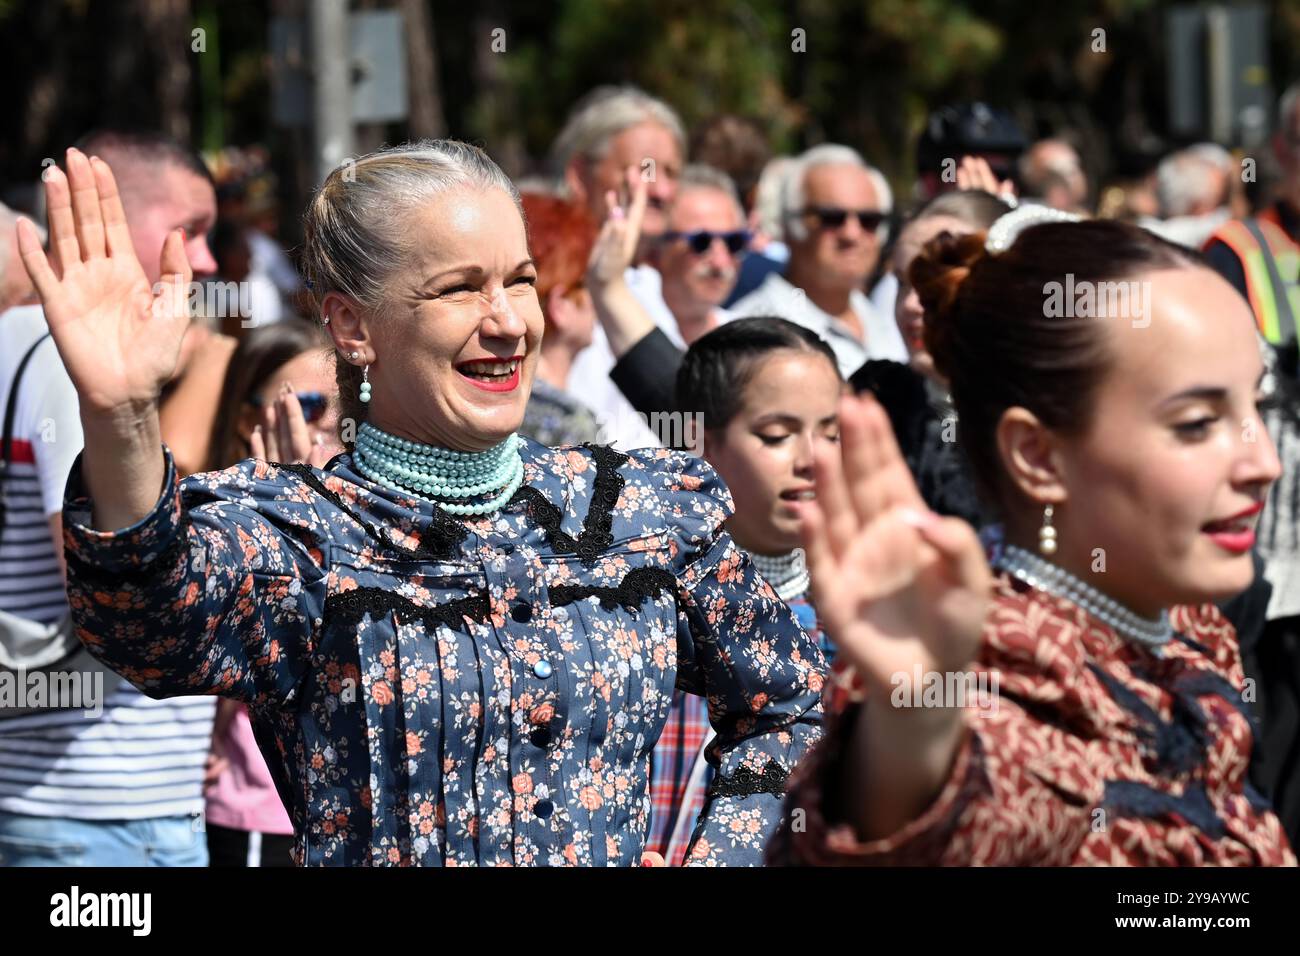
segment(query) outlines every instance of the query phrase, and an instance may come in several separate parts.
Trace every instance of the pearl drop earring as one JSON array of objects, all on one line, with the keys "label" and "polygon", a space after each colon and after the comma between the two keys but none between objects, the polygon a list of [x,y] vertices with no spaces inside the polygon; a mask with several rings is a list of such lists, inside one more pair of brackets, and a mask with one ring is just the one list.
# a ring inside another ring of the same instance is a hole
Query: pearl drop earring
[{"label": "pearl drop earring", "polygon": [[359,398],[362,403],[369,403],[371,396],[371,386],[368,380],[368,373],[369,365],[367,364],[363,370],[363,379],[360,387]]},{"label": "pearl drop earring", "polygon": [[1039,533],[1039,550],[1045,555],[1053,555],[1057,549],[1057,531],[1052,524],[1052,519],[1054,511],[1053,505],[1047,504],[1044,508],[1043,523]]}]

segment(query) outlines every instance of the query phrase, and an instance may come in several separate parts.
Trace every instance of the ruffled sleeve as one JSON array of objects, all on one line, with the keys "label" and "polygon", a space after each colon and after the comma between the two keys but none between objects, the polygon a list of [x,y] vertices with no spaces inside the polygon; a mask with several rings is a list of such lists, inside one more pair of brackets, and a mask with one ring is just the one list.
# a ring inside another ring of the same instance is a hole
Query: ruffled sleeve
[{"label": "ruffled sleeve", "polygon": [[722,526],[733,510],[730,492],[707,462],[685,453],[660,451],[647,461],[661,500],[662,516],[672,532],[672,561],[678,584],[678,688],[706,697],[716,738],[707,755],[717,772],[687,857],[687,865],[760,865],[764,846],[777,822],[788,773],[821,733],[820,694],[825,666],[819,648],[800,626],[790,608],[776,596]]},{"label": "ruffled sleeve", "polygon": [[319,628],[326,586],[326,530],[312,503],[311,492],[296,478],[269,463],[249,460],[222,472],[194,475],[180,483],[170,452],[165,449],[166,475],[160,497],[151,512],[131,527],[105,533],[91,527],[93,504],[86,495],[79,458],[69,478],[64,511],[69,600],[76,632],[91,653],[152,698],[213,692],[257,705],[287,702],[304,672]]}]

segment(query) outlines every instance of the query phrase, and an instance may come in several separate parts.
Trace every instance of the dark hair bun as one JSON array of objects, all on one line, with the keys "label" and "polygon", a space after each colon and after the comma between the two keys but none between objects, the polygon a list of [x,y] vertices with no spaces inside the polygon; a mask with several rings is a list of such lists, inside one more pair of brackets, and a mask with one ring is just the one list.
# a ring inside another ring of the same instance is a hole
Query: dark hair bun
[{"label": "dark hair bun", "polygon": [[963,284],[972,271],[987,254],[985,249],[986,233],[980,232],[958,236],[945,231],[927,242],[915,258],[909,270],[909,278],[916,291],[925,314],[924,333],[925,343],[938,371],[946,377],[950,377],[957,318],[956,304]]}]

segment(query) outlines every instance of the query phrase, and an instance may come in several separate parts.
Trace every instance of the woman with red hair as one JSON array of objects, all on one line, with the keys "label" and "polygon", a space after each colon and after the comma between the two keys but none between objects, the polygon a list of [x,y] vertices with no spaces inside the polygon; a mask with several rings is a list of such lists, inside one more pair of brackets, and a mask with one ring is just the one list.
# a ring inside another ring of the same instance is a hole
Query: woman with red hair
[{"label": "woman with red hair", "polygon": [[572,395],[567,383],[575,355],[591,343],[595,317],[591,298],[584,286],[584,274],[596,234],[594,225],[581,205],[541,193],[523,193],[521,197],[537,272],[537,294],[543,308],[545,327],[533,390],[519,432],[547,446],[577,444],[598,439],[599,428],[590,410]]}]

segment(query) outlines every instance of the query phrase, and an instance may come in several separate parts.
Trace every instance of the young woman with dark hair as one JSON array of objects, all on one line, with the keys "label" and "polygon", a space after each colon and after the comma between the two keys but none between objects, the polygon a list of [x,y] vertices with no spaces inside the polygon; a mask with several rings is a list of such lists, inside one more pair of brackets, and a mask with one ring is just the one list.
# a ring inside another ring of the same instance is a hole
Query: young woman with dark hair
[{"label": "young woman with dark hair", "polygon": [[[691,441],[724,480],[736,509],[725,525],[738,546],[747,553],[763,577],[830,659],[834,649],[821,631],[809,595],[809,576],[799,541],[799,503],[814,497],[813,458],[815,449],[838,442],[837,406],[844,387],[832,349],[814,332],[778,318],[756,317],[726,323],[696,340],[687,351],[676,379],[676,406],[685,419],[702,430]],[[711,741],[706,700],[678,690],[653,756],[651,784],[652,810],[648,849],[662,853],[670,866],[681,863],[713,777],[704,750]]]},{"label": "young woman with dark hair", "polygon": [[1214,605],[1250,585],[1254,526],[1280,465],[1257,411],[1265,372],[1248,307],[1232,288],[1196,258],[1136,227],[1108,222],[1041,223],[1048,214],[1030,209],[1002,218],[987,235],[939,236],[927,245],[910,270],[926,314],[925,344],[951,388],[975,478],[1004,523],[991,574],[974,537],[925,510],[878,405],[849,400],[843,410],[844,476],[818,456],[818,500],[806,508],[806,542],[819,616],[840,650],[825,742],[797,770],[786,805],[801,810],[799,827],[783,825],[768,852],[777,862],[887,864],[1294,865],[1295,859],[1276,815],[1246,779],[1253,738],[1235,633]]}]

